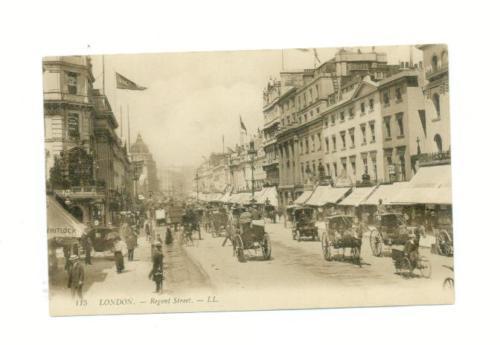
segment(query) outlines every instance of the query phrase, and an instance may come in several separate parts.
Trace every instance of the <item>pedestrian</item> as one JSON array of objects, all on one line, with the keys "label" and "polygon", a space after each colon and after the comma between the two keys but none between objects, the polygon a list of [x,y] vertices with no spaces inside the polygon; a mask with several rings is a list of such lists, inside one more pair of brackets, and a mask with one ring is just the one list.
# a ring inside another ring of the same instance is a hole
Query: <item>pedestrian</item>
[{"label": "pedestrian", "polygon": [[163,255],[161,242],[157,241],[154,244],[153,261],[153,265],[152,269],[149,274],[149,279],[152,279],[155,283],[155,288],[156,286],[155,292],[159,293],[163,293],[163,282],[164,278],[163,269],[163,260],[164,256]]},{"label": "pedestrian", "polygon": [[166,227],[165,240],[165,244],[168,245],[172,243],[173,242],[173,238],[170,227],[168,226]]},{"label": "pedestrian", "polygon": [[71,267],[70,257],[71,255],[71,247],[68,245],[63,245],[63,253],[65,260],[65,271],[69,273],[69,271]]},{"label": "pedestrian", "polygon": [[128,261],[133,261],[134,259],[134,251],[137,246],[137,237],[135,233],[135,232],[130,231],[127,236],[126,238],[126,242],[128,257]]},{"label": "pedestrian", "polygon": [[83,265],[81,264],[77,255],[71,255],[69,260],[71,264],[68,281],[68,286],[71,290],[71,294],[72,298],[83,299],[83,286],[85,274]]},{"label": "pedestrian", "polygon": [[92,246],[92,242],[89,235],[87,234],[88,235],[84,235],[82,239],[82,244],[84,249],[85,255],[85,264],[87,265],[91,265],[91,258]]},{"label": "pedestrian", "polygon": [[117,273],[122,273],[125,267],[124,265],[123,250],[123,242],[119,236],[115,241],[113,249],[114,253],[115,262],[116,268]]}]

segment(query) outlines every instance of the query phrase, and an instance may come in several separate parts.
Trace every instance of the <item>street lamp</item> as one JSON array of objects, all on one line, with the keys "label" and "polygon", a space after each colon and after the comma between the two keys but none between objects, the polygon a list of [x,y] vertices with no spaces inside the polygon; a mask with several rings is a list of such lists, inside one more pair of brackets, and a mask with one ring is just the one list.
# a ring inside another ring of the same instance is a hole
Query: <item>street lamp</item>
[{"label": "street lamp", "polygon": [[252,193],[252,197],[251,202],[255,202],[254,193],[255,195],[254,180],[254,160],[257,153],[257,152],[255,149],[255,145],[253,140],[251,140],[249,144],[249,148],[248,152],[247,152],[251,159],[251,184],[252,190],[251,188]]}]

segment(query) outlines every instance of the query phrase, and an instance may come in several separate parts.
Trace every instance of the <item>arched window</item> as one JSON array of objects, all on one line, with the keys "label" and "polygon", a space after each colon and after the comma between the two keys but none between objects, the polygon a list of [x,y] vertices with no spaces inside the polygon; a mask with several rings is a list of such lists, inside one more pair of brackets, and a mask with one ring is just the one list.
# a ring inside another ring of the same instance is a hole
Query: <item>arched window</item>
[{"label": "arched window", "polygon": [[437,150],[440,154],[442,151],[442,139],[440,135],[438,134],[437,133],[434,137],[434,140],[436,144]]},{"label": "arched window", "polygon": [[441,59],[442,65],[447,65],[448,63],[448,52],[445,50],[444,50],[441,55]]},{"label": "arched window", "polygon": [[432,70],[435,71],[437,70],[438,66],[438,59],[437,55],[433,55],[432,60]]},{"label": "arched window", "polygon": [[439,94],[435,93],[434,93],[432,97],[433,102],[435,107],[437,116],[440,117],[440,99]]}]

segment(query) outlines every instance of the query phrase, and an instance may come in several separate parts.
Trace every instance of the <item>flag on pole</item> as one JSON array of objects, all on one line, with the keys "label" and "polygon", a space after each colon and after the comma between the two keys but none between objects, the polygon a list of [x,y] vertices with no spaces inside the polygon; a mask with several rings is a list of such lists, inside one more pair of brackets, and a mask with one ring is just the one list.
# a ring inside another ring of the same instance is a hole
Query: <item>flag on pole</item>
[{"label": "flag on pole", "polygon": [[317,60],[320,65],[321,63],[321,62],[319,58],[318,53],[315,47],[313,50],[315,59]]},{"label": "flag on pole", "polygon": [[247,131],[246,127],[243,122],[241,116],[240,117],[240,124],[241,130],[245,131],[246,134],[247,132]]},{"label": "flag on pole", "polygon": [[145,90],[148,88],[141,86],[140,86],[134,82],[128,79],[122,75],[116,72],[115,71],[116,77],[116,85],[117,89],[137,90],[140,91]]}]

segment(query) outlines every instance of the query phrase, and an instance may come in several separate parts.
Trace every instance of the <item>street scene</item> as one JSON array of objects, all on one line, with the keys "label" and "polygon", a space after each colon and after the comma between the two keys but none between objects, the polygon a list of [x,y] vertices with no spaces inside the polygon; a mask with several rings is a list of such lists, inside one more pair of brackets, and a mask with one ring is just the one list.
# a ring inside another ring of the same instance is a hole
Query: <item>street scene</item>
[{"label": "street scene", "polygon": [[454,263],[448,65],[447,45],[425,44],[412,46],[333,48],[300,48],[283,50],[45,57],[43,61],[49,303],[51,315],[73,315],[287,309],[454,303]]}]

